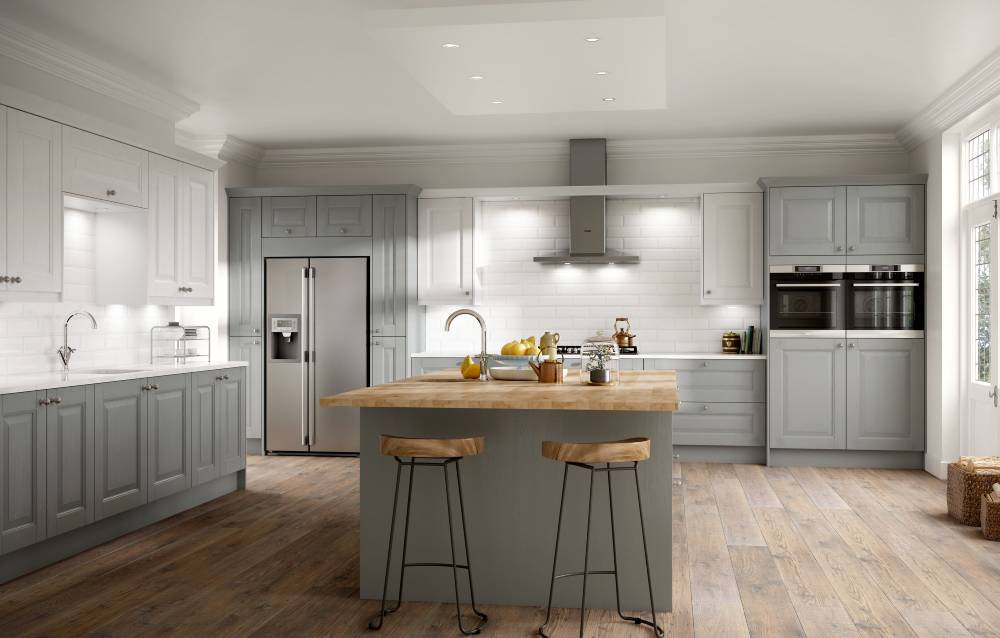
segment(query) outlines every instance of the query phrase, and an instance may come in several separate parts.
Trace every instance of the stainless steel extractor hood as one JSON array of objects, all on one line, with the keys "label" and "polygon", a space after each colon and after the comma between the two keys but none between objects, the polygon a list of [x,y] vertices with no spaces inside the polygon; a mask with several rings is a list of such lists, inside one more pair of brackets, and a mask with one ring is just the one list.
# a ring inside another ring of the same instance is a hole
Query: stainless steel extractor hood
[{"label": "stainless steel extractor hood", "polygon": [[[606,198],[602,196],[572,196],[570,200],[570,251],[533,257],[535,262],[546,264],[635,264],[639,262],[638,256],[607,249],[606,242]],[[570,186],[607,185],[606,139],[570,139]]]}]

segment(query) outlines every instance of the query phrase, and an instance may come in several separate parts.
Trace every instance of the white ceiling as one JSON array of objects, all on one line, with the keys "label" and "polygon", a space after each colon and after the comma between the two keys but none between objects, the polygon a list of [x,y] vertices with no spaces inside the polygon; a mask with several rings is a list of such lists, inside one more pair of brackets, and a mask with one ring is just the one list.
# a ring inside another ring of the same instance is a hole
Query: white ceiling
[{"label": "white ceiling", "polygon": [[[623,139],[894,132],[999,46],[1000,3],[995,0],[587,0],[283,0],[1,0],[0,14],[200,102],[202,110],[179,125],[188,132],[207,135],[230,134],[265,147],[342,146],[553,140],[592,135]],[[442,49],[444,42],[460,43],[459,48]]]}]

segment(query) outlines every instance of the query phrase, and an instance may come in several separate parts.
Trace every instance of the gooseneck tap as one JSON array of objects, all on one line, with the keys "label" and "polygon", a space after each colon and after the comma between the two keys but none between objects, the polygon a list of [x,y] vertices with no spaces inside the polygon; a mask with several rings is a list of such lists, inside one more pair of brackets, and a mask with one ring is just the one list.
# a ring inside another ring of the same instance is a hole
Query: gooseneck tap
[{"label": "gooseneck tap", "polygon": [[483,317],[476,311],[469,309],[459,309],[450,314],[445,323],[445,331],[450,331],[450,326],[455,318],[462,315],[468,315],[474,318],[479,322],[481,330],[480,379],[480,381],[489,381],[488,372],[487,337],[485,321]]},{"label": "gooseneck tap", "polygon": [[98,328],[98,324],[95,318],[90,312],[84,311],[80,311],[72,314],[67,318],[64,324],[64,343],[57,351],[62,361],[64,371],[68,371],[70,359],[76,350],[68,345],[68,329],[70,321],[77,316],[85,316],[89,318],[92,324],[92,328],[96,330]]}]

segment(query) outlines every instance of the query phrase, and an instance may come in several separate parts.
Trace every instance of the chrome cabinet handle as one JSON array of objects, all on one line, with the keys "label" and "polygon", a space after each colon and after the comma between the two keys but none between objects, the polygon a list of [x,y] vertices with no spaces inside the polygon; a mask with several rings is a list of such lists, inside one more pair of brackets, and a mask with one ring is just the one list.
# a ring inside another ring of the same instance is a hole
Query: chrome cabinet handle
[{"label": "chrome cabinet handle", "polygon": [[285,228],[283,232],[286,234],[290,234],[292,233],[292,229],[288,228]]},{"label": "chrome cabinet handle", "polygon": [[835,247],[837,252],[842,252],[844,251],[844,247],[839,245]]},{"label": "chrome cabinet handle", "polygon": [[58,405],[62,403],[62,399],[59,397],[57,397],[53,399],[52,398],[51,403]]},{"label": "chrome cabinet handle", "polygon": [[709,410],[709,406],[707,404],[702,406],[702,411],[707,411]]},{"label": "chrome cabinet handle", "polygon": [[154,391],[156,391],[160,389],[158,385],[156,384],[152,384],[150,388]]},{"label": "chrome cabinet handle", "polygon": [[346,234],[347,232],[347,228],[343,227],[342,226],[339,230],[340,233],[342,234]]},{"label": "chrome cabinet handle", "polygon": [[995,384],[992,391],[988,393],[988,397],[993,398],[994,408],[998,407],[998,399],[1000,399],[1000,392],[998,392],[998,388]]},{"label": "chrome cabinet handle", "polygon": [[0,277],[0,283],[9,283],[10,281],[10,277],[5,275],[1,276]]},{"label": "chrome cabinet handle", "polygon": [[259,340],[253,340],[252,344],[255,345],[260,345],[261,343],[261,341]]},{"label": "chrome cabinet handle", "polygon": [[49,399],[39,400],[39,405],[42,406],[47,406],[49,405],[53,402]]},{"label": "chrome cabinet handle", "polygon": [[229,375],[224,375],[223,378],[223,380],[228,380],[230,379]]},{"label": "chrome cabinet handle", "polygon": [[222,381],[224,380],[223,376],[219,375],[221,376],[216,376],[215,379],[217,381]]},{"label": "chrome cabinet handle", "polygon": [[141,390],[143,391],[147,391],[151,390],[151,386],[149,384],[145,384],[141,386]]},{"label": "chrome cabinet handle", "polygon": [[20,284],[24,280],[19,276],[15,276],[10,278],[10,283]]},{"label": "chrome cabinet handle", "polygon": [[852,252],[856,250],[856,246],[852,246],[854,245],[848,247],[848,251],[852,251]]},{"label": "chrome cabinet handle", "polygon": [[115,196],[116,194],[116,190],[112,189],[108,189],[106,192],[106,195],[109,196]]},{"label": "chrome cabinet handle", "polygon": [[848,343],[848,348],[853,349],[856,347],[856,344],[852,342],[853,343]]},{"label": "chrome cabinet handle", "polygon": [[711,294],[711,290],[706,290],[705,293],[706,295],[710,295]]},{"label": "chrome cabinet handle", "polygon": [[839,344],[838,342],[836,347],[839,349],[843,349],[844,347],[844,343],[840,342]]}]

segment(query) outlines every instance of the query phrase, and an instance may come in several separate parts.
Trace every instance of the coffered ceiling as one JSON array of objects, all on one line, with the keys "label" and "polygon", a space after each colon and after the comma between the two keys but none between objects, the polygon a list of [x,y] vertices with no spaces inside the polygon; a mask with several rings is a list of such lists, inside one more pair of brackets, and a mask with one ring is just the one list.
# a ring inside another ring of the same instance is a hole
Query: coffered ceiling
[{"label": "coffered ceiling", "polygon": [[268,148],[559,140],[576,136],[602,136],[621,139],[895,132],[964,74],[997,49],[1000,3],[990,0],[843,0],[833,3],[821,0],[511,0],[488,2],[469,0],[100,0],[2,0],[0,15],[199,102],[201,109],[178,126],[197,135],[229,134]]}]

